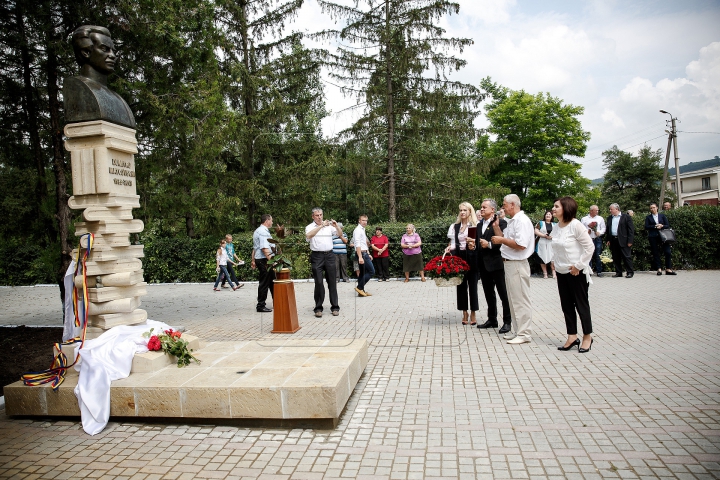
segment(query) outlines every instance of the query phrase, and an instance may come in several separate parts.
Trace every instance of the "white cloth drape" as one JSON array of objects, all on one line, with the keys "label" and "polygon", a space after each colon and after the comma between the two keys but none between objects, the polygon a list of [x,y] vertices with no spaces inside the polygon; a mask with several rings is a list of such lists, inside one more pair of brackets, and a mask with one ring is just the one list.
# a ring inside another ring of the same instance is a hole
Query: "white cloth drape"
[{"label": "white cloth drape", "polygon": [[98,338],[86,341],[81,351],[81,364],[74,366],[79,372],[78,384],[74,390],[79,402],[83,430],[91,436],[101,432],[107,424],[110,414],[110,385],[112,381],[127,377],[130,373],[133,357],[137,353],[147,353],[147,339],[141,335],[154,327],[153,334],[159,333],[170,328],[166,323],[148,320],[146,324],[130,326],[117,326],[105,332]]}]

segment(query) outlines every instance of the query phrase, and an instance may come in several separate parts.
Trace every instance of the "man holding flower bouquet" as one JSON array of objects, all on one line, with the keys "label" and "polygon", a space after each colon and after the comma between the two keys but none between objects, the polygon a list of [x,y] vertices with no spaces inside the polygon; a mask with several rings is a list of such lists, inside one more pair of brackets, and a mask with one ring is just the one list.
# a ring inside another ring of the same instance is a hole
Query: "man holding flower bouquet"
[{"label": "man holding flower bouquet", "polygon": [[594,251],[590,266],[595,266],[595,271],[597,276],[600,277],[602,272],[602,262],[600,258],[600,255],[603,249],[603,245],[602,238],[606,231],[606,225],[602,216],[598,215],[599,209],[597,205],[591,205],[588,215],[582,218],[581,222],[588,230],[588,232],[594,244]]}]

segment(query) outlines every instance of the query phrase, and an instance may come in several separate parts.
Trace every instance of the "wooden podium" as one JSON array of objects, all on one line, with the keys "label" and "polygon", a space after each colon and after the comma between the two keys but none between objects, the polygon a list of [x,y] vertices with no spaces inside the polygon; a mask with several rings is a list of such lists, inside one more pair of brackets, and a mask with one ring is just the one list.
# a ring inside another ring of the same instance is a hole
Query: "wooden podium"
[{"label": "wooden podium", "polygon": [[294,284],[290,278],[290,269],[283,269],[277,273],[277,277],[274,281],[273,298],[273,329],[271,333],[294,333],[300,329],[298,318],[294,288]]}]

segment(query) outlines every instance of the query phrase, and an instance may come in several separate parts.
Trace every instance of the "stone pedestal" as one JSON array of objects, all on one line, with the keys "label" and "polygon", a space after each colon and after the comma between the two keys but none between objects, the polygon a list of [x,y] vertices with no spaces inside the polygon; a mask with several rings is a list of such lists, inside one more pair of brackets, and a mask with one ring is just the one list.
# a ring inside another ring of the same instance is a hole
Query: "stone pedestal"
[{"label": "stone pedestal", "polygon": [[[170,362],[172,357],[155,352],[148,352],[144,366],[136,365],[139,355],[134,358],[133,370],[138,371],[126,378],[112,382],[110,389],[110,416],[114,420],[148,418],[182,419],[185,423],[199,418],[204,422],[268,426],[334,428],[368,362],[368,345],[365,339],[279,339],[270,341],[216,342],[202,344],[194,354],[203,363],[180,368]],[[72,389],[77,385],[78,375],[73,369],[56,392],[46,385],[29,388],[18,382],[5,387],[6,414],[10,416],[25,416],[80,417],[80,409]]]},{"label": "stone pedestal", "polygon": [[[99,120],[65,125],[64,132],[66,136],[65,147],[71,152],[73,195],[69,200],[70,208],[83,210],[83,222],[76,223],[76,236],[94,233],[94,243],[86,263],[87,281],[89,298],[88,311],[88,325],[105,330],[120,325],[131,325],[143,323],[147,318],[147,312],[138,308],[141,304],[140,297],[146,294],[141,259],[144,255],[142,245],[131,245],[130,234],[141,232],[144,227],[143,222],[132,218],[132,208],[139,208],[139,197],[136,193],[135,169],[134,156],[137,152],[136,130]],[[88,246],[85,236],[79,251],[81,258]],[[79,277],[74,280],[79,287],[83,279]],[[75,249],[73,257],[79,253]]]}]

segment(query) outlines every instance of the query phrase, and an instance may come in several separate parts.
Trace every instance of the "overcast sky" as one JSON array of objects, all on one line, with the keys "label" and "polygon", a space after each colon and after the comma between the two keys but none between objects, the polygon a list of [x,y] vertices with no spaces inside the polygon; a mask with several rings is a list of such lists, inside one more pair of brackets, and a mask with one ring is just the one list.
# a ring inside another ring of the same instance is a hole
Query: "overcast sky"
[{"label": "overcast sky", "polygon": [[[583,164],[582,174],[590,179],[603,176],[602,151],[613,146],[635,153],[645,143],[656,149],[666,148],[665,120],[670,118],[658,112],[662,108],[680,119],[678,145],[681,164],[708,159],[720,154],[720,0],[647,1],[643,0],[459,0],[461,13],[442,20],[448,36],[473,38],[475,44],[460,54],[469,64],[452,77],[478,86],[480,78],[488,76],[502,85],[531,93],[548,92],[568,103],[585,107],[582,125],[592,135],[585,158],[577,160]],[[324,134],[331,136],[354,121],[361,109],[341,110],[354,104],[354,100],[340,96],[338,88],[326,83],[327,108],[334,113],[323,122]],[[310,32],[334,26],[328,15],[321,12],[315,0],[308,0],[291,29]],[[477,123],[481,127],[486,125],[484,114]]]}]

